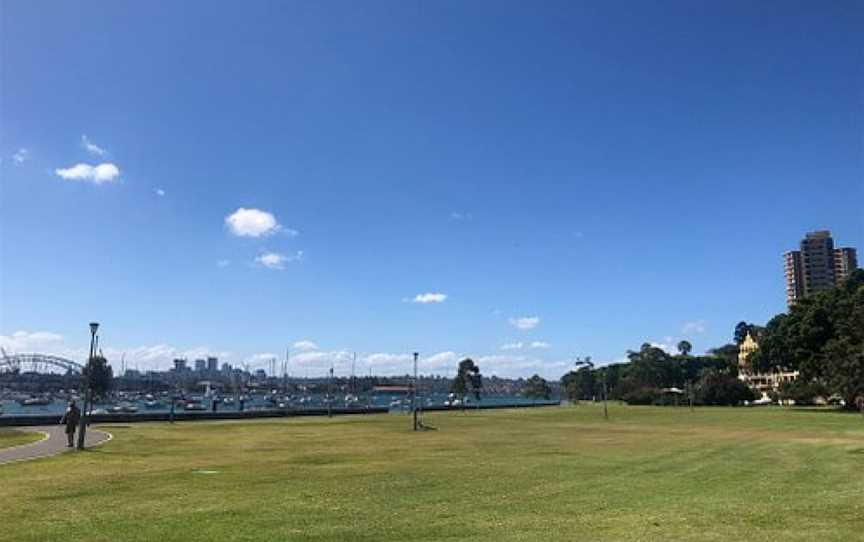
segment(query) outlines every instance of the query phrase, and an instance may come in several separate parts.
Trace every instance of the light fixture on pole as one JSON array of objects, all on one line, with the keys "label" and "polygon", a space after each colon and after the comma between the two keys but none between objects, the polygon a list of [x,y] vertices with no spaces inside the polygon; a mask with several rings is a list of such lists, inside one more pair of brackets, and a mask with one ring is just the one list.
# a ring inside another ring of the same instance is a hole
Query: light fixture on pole
[{"label": "light fixture on pole", "polygon": [[90,381],[92,370],[93,359],[95,355],[96,334],[98,330],[99,324],[95,322],[90,323],[91,338],[89,355],[87,363],[83,372],[85,395],[81,414],[79,420],[79,428],[77,445],[77,449],[81,450],[84,449],[86,429],[89,419],[89,404],[91,400],[92,389],[91,391]]}]

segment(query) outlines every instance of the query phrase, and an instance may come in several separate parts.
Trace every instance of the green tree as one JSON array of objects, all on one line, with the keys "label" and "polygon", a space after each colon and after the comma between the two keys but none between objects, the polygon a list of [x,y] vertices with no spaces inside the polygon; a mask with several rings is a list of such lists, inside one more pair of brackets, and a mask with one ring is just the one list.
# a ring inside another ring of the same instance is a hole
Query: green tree
[{"label": "green tree", "polygon": [[706,371],[701,378],[697,387],[697,402],[706,405],[716,405],[735,406],[747,401],[751,401],[755,399],[753,392],[745,383],[730,375],[717,371]]},{"label": "green tree", "polygon": [[538,399],[540,398],[549,399],[551,395],[551,389],[547,381],[535,373],[534,375],[527,380],[524,391],[524,395],[531,398]]},{"label": "green tree", "polygon": [[843,398],[848,408],[853,408],[856,400],[864,395],[864,270],[858,269],[838,287],[803,298],[786,314],[777,315],[769,321],[762,335],[759,350],[750,356],[749,362],[762,371],[778,369],[785,370],[798,370],[804,382],[824,382],[831,394],[836,393]]},{"label": "green tree", "polygon": [[451,392],[463,397],[472,392],[479,401],[480,393],[482,386],[482,376],[479,368],[472,359],[467,358],[459,362],[457,374],[451,385]]},{"label": "green tree", "polygon": [[799,379],[794,381],[785,383],[780,387],[780,398],[791,400],[800,405],[813,405],[817,397],[827,398],[829,394],[825,385],[821,383],[813,381],[809,382],[802,379]]},{"label": "green tree", "polygon": [[90,387],[94,399],[106,398],[113,385],[113,370],[105,357],[99,355],[92,358],[84,368],[82,373],[86,384]]},{"label": "green tree", "polygon": [[723,372],[732,376],[738,376],[738,362],[739,346],[736,344],[726,344],[708,350],[709,356],[715,358],[723,360],[724,364]]},{"label": "green tree", "polygon": [[598,384],[598,369],[592,370],[587,367],[582,367],[577,370],[569,372],[562,377],[561,382],[565,393],[569,400],[575,402],[581,399],[590,399],[599,395],[597,391]]},{"label": "green tree", "polygon": [[678,342],[677,347],[680,355],[685,357],[689,355],[692,350],[692,345],[689,341],[683,340]]},{"label": "green tree", "polygon": [[740,345],[744,340],[750,328],[750,324],[744,321],[740,321],[734,328],[733,339],[735,345]]}]

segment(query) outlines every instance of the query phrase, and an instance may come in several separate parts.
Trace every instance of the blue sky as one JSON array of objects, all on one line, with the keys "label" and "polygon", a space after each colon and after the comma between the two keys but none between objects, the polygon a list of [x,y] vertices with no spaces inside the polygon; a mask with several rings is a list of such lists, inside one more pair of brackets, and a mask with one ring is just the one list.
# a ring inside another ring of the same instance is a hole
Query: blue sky
[{"label": "blue sky", "polygon": [[218,354],[227,361],[255,364],[292,346],[292,373],[322,375],[332,361],[344,373],[348,352],[358,352],[360,370],[403,374],[410,351],[421,351],[426,372],[446,373],[463,354],[476,358],[486,373],[559,377],[577,354],[612,362],[645,341],[668,345],[687,337],[698,351],[727,342],[737,320],[762,322],[785,308],[781,257],[807,230],[829,228],[840,245],[864,247],[864,159],[862,155],[862,66],[864,7],[860,2],[499,2],[193,2],[175,3],[4,1],[0,11],[0,341],[11,351],[41,350],[79,357],[87,346],[87,321],[103,322],[102,341],[115,364],[123,351],[130,366],[166,366],[174,355]]}]

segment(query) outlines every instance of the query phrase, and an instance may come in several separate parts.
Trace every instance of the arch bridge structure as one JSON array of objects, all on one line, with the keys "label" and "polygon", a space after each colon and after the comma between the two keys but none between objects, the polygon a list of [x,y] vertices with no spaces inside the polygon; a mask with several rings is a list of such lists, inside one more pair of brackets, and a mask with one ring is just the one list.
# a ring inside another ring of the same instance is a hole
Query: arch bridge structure
[{"label": "arch bridge structure", "polygon": [[49,372],[58,372],[77,374],[82,372],[83,366],[78,362],[61,357],[52,355],[36,353],[8,354],[4,351],[0,360],[0,373],[11,372],[31,371],[44,373]]}]

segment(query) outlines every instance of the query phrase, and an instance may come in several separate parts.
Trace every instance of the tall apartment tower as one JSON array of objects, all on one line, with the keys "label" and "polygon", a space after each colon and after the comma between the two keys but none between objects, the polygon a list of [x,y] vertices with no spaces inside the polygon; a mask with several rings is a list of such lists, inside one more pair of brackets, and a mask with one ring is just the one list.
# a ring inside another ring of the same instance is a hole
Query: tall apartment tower
[{"label": "tall apartment tower", "polygon": [[857,268],[857,256],[855,248],[834,248],[834,243],[829,231],[808,232],[800,244],[800,250],[784,252],[784,264],[787,304],[791,307],[800,299],[814,293],[831,289],[844,280]]}]

